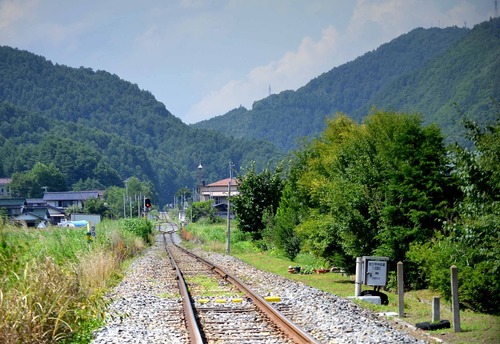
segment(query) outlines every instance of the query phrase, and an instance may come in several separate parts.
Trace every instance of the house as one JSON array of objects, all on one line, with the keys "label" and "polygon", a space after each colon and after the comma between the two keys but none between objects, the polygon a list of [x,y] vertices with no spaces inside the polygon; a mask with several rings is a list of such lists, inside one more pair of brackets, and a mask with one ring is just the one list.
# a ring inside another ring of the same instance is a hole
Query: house
[{"label": "house", "polygon": [[24,211],[26,207],[26,200],[23,198],[0,198],[0,213],[2,216],[5,215],[12,218],[21,215]]},{"label": "house", "polygon": [[9,217],[12,220],[30,227],[33,226],[43,226],[49,223],[55,225],[61,223],[65,218],[65,210],[70,207],[76,207],[83,208],[86,201],[92,198],[102,198],[102,193],[98,191],[82,191],[74,192],[45,192],[43,198],[34,198],[30,199],[18,198],[0,198],[0,215]]},{"label": "house", "polygon": [[26,199],[26,207],[27,211],[38,211],[42,209],[48,212],[48,216],[47,220],[52,224],[57,224],[61,222],[65,217],[65,212],[63,209],[59,208],[49,205],[41,197],[36,199]]},{"label": "house", "polygon": [[45,227],[50,220],[50,214],[46,208],[36,208],[32,209],[28,209],[21,214],[15,217],[14,216],[14,221],[22,223],[29,227],[39,226],[40,227]]},{"label": "house", "polygon": [[72,207],[84,208],[84,204],[88,199],[95,198],[102,199],[102,193],[98,191],[69,191],[65,192],[44,192],[43,201],[49,206],[59,209],[66,209]]},{"label": "house", "polygon": [[0,197],[11,197],[12,195],[10,184],[11,184],[12,180],[11,178],[0,178]]},{"label": "house", "polygon": [[27,226],[38,226],[41,222],[45,225],[49,223],[56,224],[65,216],[64,211],[49,206],[41,199],[8,198],[0,198],[0,215],[5,215],[14,222],[21,223]]},{"label": "house", "polygon": [[199,192],[200,196],[200,201],[202,202],[210,200],[214,200],[214,205],[218,210],[220,215],[227,214],[228,199],[229,191],[229,182],[231,179],[230,197],[235,196],[239,194],[237,180],[236,178],[227,178],[207,185],[202,185]]}]

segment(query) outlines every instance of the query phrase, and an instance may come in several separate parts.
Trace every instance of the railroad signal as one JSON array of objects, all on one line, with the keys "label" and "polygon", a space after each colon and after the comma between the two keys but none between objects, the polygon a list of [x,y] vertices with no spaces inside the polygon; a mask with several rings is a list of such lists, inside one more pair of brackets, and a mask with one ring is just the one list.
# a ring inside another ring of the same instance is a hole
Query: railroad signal
[{"label": "railroad signal", "polygon": [[151,208],[152,206],[151,202],[149,198],[145,198],[144,203],[145,207],[147,208]]}]

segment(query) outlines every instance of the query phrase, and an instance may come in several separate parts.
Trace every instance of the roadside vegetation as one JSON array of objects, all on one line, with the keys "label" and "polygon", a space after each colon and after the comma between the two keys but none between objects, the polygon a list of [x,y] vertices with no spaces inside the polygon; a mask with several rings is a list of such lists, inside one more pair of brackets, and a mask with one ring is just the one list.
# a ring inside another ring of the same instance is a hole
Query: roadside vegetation
[{"label": "roadside vegetation", "polygon": [[414,290],[431,288],[440,292],[447,301],[450,297],[449,269],[453,265],[458,267],[462,307],[488,314],[500,315],[500,185],[500,113],[493,122],[478,124],[464,119],[465,127],[474,150],[457,145],[445,146],[441,132],[435,125],[424,125],[420,116],[375,110],[360,124],[341,114],[330,120],[321,136],[304,145],[303,149],[294,153],[284,165],[257,173],[253,166],[239,176],[238,194],[231,199],[240,231],[250,235],[258,247],[278,251],[294,262],[300,253],[309,253],[330,265],[354,274],[356,257],[369,256],[381,256],[389,258],[389,268],[394,272],[399,261],[405,264],[405,289]]},{"label": "roadside vegetation", "polygon": [[123,219],[119,221],[103,221],[96,227],[96,237],[89,241],[85,229],[51,227],[46,229],[30,229],[15,227],[8,224],[0,224],[0,343],[90,343],[91,332],[102,324],[105,318],[107,302],[103,296],[107,288],[120,280],[122,269],[127,260],[140,253],[149,244],[153,227],[152,222],[142,219]]},{"label": "roadside vegetation", "polygon": [[[293,261],[288,258],[278,250],[265,250],[248,235],[239,230],[235,219],[231,224],[231,254],[246,263],[259,269],[271,272],[293,280],[302,282],[311,286],[342,297],[353,297],[355,287],[353,274],[339,272],[315,273],[315,269],[329,267],[326,261],[318,258],[311,254],[299,253]],[[460,313],[462,332],[454,333],[452,328],[426,332],[431,336],[452,344],[472,343],[495,344],[500,336],[500,320],[498,316],[479,313],[470,310],[462,309]],[[215,223],[191,223],[182,229],[181,233],[186,247],[193,247],[200,244],[206,251],[214,251],[222,254],[226,253],[226,233],[227,227],[225,222]],[[432,311],[432,297],[437,296],[443,296],[439,292],[428,289],[406,291],[405,296],[405,317],[402,321],[414,326],[417,322],[426,322],[431,321]],[[398,312],[398,295],[394,286],[382,291],[387,294],[389,299],[389,305],[374,305],[370,303],[355,301],[363,307],[376,312]],[[451,304],[442,297],[441,302],[441,319],[452,320]],[[292,273],[288,271],[290,266],[295,267],[301,267],[300,273]],[[364,290],[370,288],[363,286]],[[391,315],[388,319],[394,319]]]}]

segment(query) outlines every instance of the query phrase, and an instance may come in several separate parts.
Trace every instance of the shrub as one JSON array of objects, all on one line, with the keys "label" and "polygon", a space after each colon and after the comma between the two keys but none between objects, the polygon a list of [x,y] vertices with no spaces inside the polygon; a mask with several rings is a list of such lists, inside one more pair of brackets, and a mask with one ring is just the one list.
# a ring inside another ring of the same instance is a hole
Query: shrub
[{"label": "shrub", "polygon": [[450,268],[453,264],[458,267],[459,285],[459,298],[462,305],[475,311],[492,314],[499,314],[500,296],[498,292],[500,289],[499,262],[497,258],[486,259],[477,253],[485,249],[484,245],[476,247],[465,245],[461,241],[451,237],[437,237],[439,238],[429,243],[418,245],[412,245],[407,257],[411,262],[416,263],[423,279],[419,282],[433,289],[439,291],[445,299],[451,300]]},{"label": "shrub", "polygon": [[153,223],[147,219],[137,218],[129,218],[125,219],[121,219],[119,222],[119,226],[125,230],[130,232],[140,237],[147,243],[151,243],[151,235],[153,231]]}]

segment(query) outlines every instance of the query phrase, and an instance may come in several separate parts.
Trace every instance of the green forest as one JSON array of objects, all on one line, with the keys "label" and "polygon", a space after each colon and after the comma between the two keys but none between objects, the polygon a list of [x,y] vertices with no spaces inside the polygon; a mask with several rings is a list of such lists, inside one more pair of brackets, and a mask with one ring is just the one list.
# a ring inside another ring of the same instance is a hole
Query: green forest
[{"label": "green forest", "polygon": [[316,136],[326,128],[326,120],[338,112],[344,113],[360,123],[373,107],[389,111],[398,111],[421,114],[425,124],[438,123],[448,143],[456,142],[467,143],[459,114],[466,113],[471,119],[480,123],[492,119],[491,99],[500,99],[500,36],[499,32],[500,18],[495,18],[477,25],[471,29],[454,27],[444,28],[415,29],[347,63],[337,67],[315,78],[295,91],[287,90],[255,102],[251,109],[240,107],[220,116],[191,125],[196,128],[212,129],[232,133],[237,137],[249,137],[265,139],[284,151],[297,148],[304,139]]},{"label": "green forest", "polygon": [[[270,161],[278,161],[282,155],[272,144],[260,140],[230,138],[214,131],[191,128],[169,113],[163,104],[159,102],[149,93],[132,84],[106,72],[81,67],[77,69],[53,64],[40,56],[8,47],[0,47],[0,177],[10,177],[16,172],[28,172],[39,162],[47,165],[52,164],[64,175],[65,183],[48,191],[74,190],[84,185],[93,189],[102,189],[112,186],[123,186],[126,179],[133,177],[152,184],[155,194],[150,195],[156,205],[172,204],[174,196],[180,188],[194,189],[198,182],[197,168],[201,163],[204,168],[204,179],[211,182],[224,178],[228,174],[227,165],[230,159],[238,168],[254,162],[263,167]],[[23,197],[34,197],[39,194],[38,190],[32,195],[18,194]]]}]

